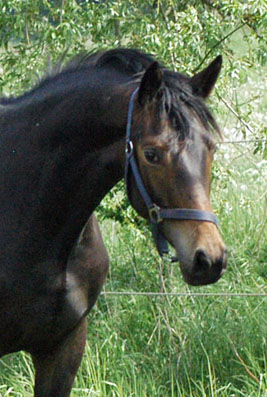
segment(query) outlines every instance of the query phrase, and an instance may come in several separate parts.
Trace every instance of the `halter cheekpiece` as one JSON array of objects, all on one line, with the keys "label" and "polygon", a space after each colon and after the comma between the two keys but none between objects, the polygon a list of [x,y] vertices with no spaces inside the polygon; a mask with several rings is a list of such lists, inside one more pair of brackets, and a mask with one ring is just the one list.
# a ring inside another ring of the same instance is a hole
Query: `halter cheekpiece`
[{"label": "halter cheekpiece", "polygon": [[134,103],[138,88],[136,88],[132,93],[129,101],[127,121],[126,132],[126,147],[125,151],[126,153],[125,176],[126,187],[128,196],[129,196],[129,186],[130,182],[129,177],[129,171],[132,170],[136,185],[142,197],[147,208],[152,229],[153,236],[155,240],[156,246],[160,256],[169,252],[167,240],[159,229],[159,225],[164,219],[187,220],[202,221],[214,223],[217,227],[219,223],[217,218],[213,213],[206,211],[194,209],[174,208],[161,208],[153,202],[145,187],[134,156],[134,147],[131,135],[131,129],[133,113]]}]

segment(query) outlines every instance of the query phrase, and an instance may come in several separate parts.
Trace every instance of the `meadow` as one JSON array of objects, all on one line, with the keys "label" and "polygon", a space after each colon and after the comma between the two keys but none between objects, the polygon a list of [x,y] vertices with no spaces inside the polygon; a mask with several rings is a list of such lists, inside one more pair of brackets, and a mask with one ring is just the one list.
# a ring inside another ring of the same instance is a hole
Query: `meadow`
[{"label": "meadow", "polygon": [[[0,88],[4,94],[18,94],[32,85],[36,71],[42,71],[49,52],[55,59],[69,46],[72,54],[81,49],[111,47],[127,44],[157,54],[170,66],[182,71],[194,69],[208,53],[218,43],[214,56],[220,51],[224,56],[224,66],[221,78],[210,103],[225,137],[223,142],[219,142],[213,169],[212,196],[213,207],[220,220],[220,228],[228,249],[228,269],[222,279],[214,285],[203,287],[189,287],[183,282],[178,264],[167,260],[161,261],[154,247],[149,228],[129,206],[121,183],[111,191],[98,208],[97,213],[105,243],[111,259],[109,274],[104,290],[88,317],[88,333],[86,350],[72,392],[74,397],[267,397],[267,229],[266,225],[267,201],[266,189],[267,171],[266,146],[266,82],[263,77],[266,71],[262,66],[263,48],[252,29],[239,30],[232,36],[230,42],[221,39],[242,20],[245,4],[223,0],[220,11],[222,16],[205,8],[205,12],[198,19],[198,4],[182,10],[185,1],[179,1],[180,9],[175,11],[172,0],[158,1],[158,9],[149,10],[146,1],[106,2],[85,2],[88,8],[78,9],[79,2],[65,2],[66,10],[54,7],[54,2],[38,2],[50,8],[52,23],[48,25],[44,11],[41,19],[37,3],[32,0],[19,2],[10,0],[13,10],[0,15],[1,29],[1,68]],[[32,397],[34,376],[32,364],[28,353],[21,352],[1,358],[0,363],[0,397]],[[255,26],[263,24],[261,0],[257,9],[252,4],[248,14]],[[166,12],[164,17],[161,8],[163,3]],[[148,14],[153,12],[157,16],[153,19]],[[167,291],[170,295],[156,295]],[[122,43],[120,36],[128,38]],[[84,35],[90,30],[90,38]],[[205,30],[201,25],[204,19]]]}]

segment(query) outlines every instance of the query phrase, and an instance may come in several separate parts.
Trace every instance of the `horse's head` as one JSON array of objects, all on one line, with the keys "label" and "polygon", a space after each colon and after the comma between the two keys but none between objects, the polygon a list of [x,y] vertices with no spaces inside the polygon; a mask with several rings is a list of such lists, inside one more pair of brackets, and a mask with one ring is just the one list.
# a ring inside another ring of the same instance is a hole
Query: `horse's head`
[{"label": "horse's head", "polygon": [[[206,69],[191,78],[160,68],[157,63],[153,63],[143,75],[134,102],[134,109],[131,129],[134,157],[147,193],[155,204],[163,209],[193,209],[212,213],[210,200],[211,168],[216,145],[212,130],[219,132],[218,126],[204,103],[204,99],[209,95],[216,81],[221,68],[221,57],[217,57]],[[225,247],[217,227],[213,221],[163,219],[159,224],[160,231],[168,241],[175,249],[185,281],[192,285],[202,285],[216,282],[222,275],[226,267],[226,252]],[[130,173],[128,190],[131,203],[142,217],[148,218],[148,211],[143,199],[137,187],[135,177]]]}]

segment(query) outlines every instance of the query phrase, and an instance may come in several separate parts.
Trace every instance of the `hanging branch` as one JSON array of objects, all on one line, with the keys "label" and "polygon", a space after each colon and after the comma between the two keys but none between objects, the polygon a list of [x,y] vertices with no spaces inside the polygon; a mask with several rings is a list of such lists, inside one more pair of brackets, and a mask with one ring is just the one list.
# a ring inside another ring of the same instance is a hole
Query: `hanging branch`
[{"label": "hanging branch", "polygon": [[246,25],[246,22],[244,22],[232,31],[229,33],[214,45],[206,54],[200,63],[193,71],[193,73],[196,73],[200,68],[205,61],[213,51],[213,50],[237,31],[242,28],[242,27]]},{"label": "hanging branch", "polygon": [[59,20],[60,24],[63,22],[64,8],[65,4],[65,0],[62,0],[61,6],[60,17],[60,22]]},{"label": "hanging branch", "polygon": [[255,135],[254,131],[253,130],[248,123],[245,122],[242,118],[224,98],[217,93],[218,98],[221,100],[230,111],[249,132],[253,135]]},{"label": "hanging branch", "polygon": [[30,40],[29,29],[28,14],[26,11],[25,18],[25,30],[24,28],[25,37],[27,45],[30,45]]}]

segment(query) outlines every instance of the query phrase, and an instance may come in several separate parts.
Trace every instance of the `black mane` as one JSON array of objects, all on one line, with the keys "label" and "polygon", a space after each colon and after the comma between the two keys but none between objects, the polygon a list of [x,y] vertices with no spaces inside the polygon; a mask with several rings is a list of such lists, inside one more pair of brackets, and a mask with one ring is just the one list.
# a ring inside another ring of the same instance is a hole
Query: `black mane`
[{"label": "black mane", "polygon": [[161,112],[167,111],[168,114],[173,126],[179,133],[179,139],[183,140],[191,134],[189,116],[186,108],[192,110],[199,119],[207,131],[208,130],[213,129],[221,136],[220,130],[213,116],[207,107],[203,99],[194,95],[193,95],[191,87],[189,83],[189,79],[183,75],[171,71],[167,69],[164,69],[163,77],[164,85],[159,93]]},{"label": "black mane", "polygon": [[152,56],[139,50],[122,48],[123,49],[117,49],[106,51],[99,51],[92,53],[82,53],[72,58],[69,62],[65,63],[66,54],[64,54],[56,65],[48,69],[45,74],[32,89],[17,97],[13,96],[8,97],[4,96],[0,98],[0,105],[13,104],[36,92],[50,83],[56,83],[58,79],[64,77],[68,79],[74,76],[79,71],[89,71],[93,67],[102,69],[107,68],[107,69],[112,68],[123,74],[126,74],[130,77],[146,70],[154,60]]},{"label": "black mane", "polygon": [[[75,79],[76,74],[80,71],[89,72],[93,68],[97,68],[103,70],[108,70],[112,69],[128,77],[131,83],[139,84],[145,71],[155,60],[152,55],[135,49],[120,48],[106,51],[98,51],[94,53],[87,53],[81,54],[75,57],[65,65],[65,56],[63,56],[59,63],[45,75],[34,88],[18,97],[4,97],[0,98],[0,105],[14,104],[37,92],[42,88],[51,83],[57,84],[58,78]],[[202,99],[193,95],[188,77],[179,73],[170,71],[162,64],[160,64],[163,72],[163,84],[158,96],[158,100],[160,112],[164,111],[167,112],[173,125],[181,134],[181,138],[186,136],[190,133],[188,115],[185,109],[185,105],[195,113],[208,131],[211,127],[220,134],[219,128],[215,120]]]},{"label": "black mane", "polygon": [[[211,127],[220,135],[220,130],[214,118],[202,99],[193,95],[189,82],[189,78],[179,73],[170,71],[164,65],[160,63],[163,73],[164,84],[158,96],[159,106],[162,111],[167,111],[174,127],[178,129],[181,134],[181,140],[190,133],[188,117],[184,109],[183,103],[194,111],[207,130]],[[93,66],[97,68],[112,68],[117,70],[132,77],[134,82],[138,84],[141,80],[144,72],[155,60],[152,55],[135,49],[130,49],[122,48],[108,51],[101,51],[91,54],[84,54],[76,57],[62,70],[65,72],[86,69]]]}]

